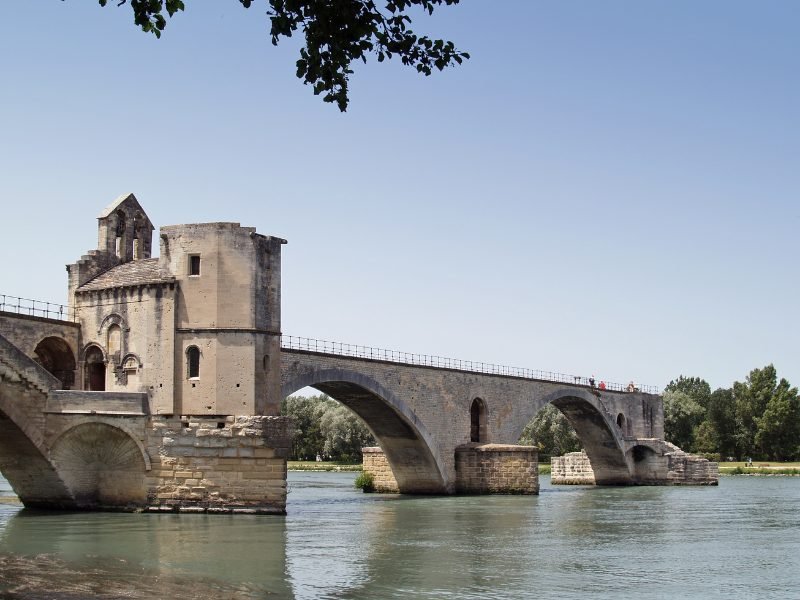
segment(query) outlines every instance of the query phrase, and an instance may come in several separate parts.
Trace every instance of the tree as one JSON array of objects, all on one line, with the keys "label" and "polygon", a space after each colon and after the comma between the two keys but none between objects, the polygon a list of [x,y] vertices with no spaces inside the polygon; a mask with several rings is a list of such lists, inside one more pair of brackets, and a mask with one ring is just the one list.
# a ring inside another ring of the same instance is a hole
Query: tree
[{"label": "tree", "polygon": [[309,397],[291,396],[283,400],[280,414],[292,417],[293,421],[293,437],[291,458],[303,460],[313,460],[324,452],[324,439],[320,426],[321,417],[330,405],[335,405],[334,401],[324,395]]},{"label": "tree", "polygon": [[787,380],[782,378],[776,387],[761,417],[756,417],[757,431],[755,437],[755,444],[767,458],[781,461],[791,459],[800,455],[800,400],[797,388],[791,388]]},{"label": "tree", "polygon": [[293,421],[293,438],[291,458],[303,460],[313,460],[319,455],[336,461],[356,462],[361,460],[361,447],[376,445],[376,441],[361,419],[343,405],[324,394],[310,397],[290,396],[282,401],[281,414],[292,417]]},{"label": "tree", "polygon": [[737,457],[750,456],[761,456],[756,441],[756,436],[758,432],[758,418],[763,415],[769,402],[777,388],[777,376],[775,367],[771,364],[761,369],[753,369],[750,373],[745,382],[733,382],[733,395],[735,407],[737,452]]},{"label": "tree", "polygon": [[328,408],[322,416],[320,426],[324,441],[323,455],[332,459],[349,462],[358,462],[362,460],[362,454],[361,449],[366,446],[374,446],[376,442],[368,429],[360,418],[348,408],[338,403],[334,406]]},{"label": "tree", "polygon": [[[435,69],[442,70],[470,58],[468,53],[458,51],[452,42],[415,35],[409,27],[411,20],[407,13],[418,8],[431,15],[437,6],[458,4],[460,0],[385,0],[385,9],[378,9],[375,0],[265,0],[271,24],[271,38],[274,46],[283,37],[291,37],[300,28],[305,36],[305,44],[296,63],[298,78],[311,85],[316,96],[324,92],[324,102],[335,102],[341,111],[345,111],[348,104],[348,78],[352,73],[351,62],[360,60],[366,63],[368,53],[376,54],[378,62],[398,56],[402,62],[428,77]],[[170,18],[185,8],[184,0],[130,0],[129,4],[133,11],[135,25],[159,38],[166,27],[165,11]],[[253,4],[253,0],[238,0],[243,7],[248,8]],[[128,0],[117,0],[117,6],[128,4]],[[105,7],[109,0],[99,0],[99,4]]]},{"label": "tree", "polygon": [[533,445],[538,447],[540,453],[552,456],[559,456],[566,453],[580,450],[582,446],[574,430],[564,415],[556,408],[552,404],[548,404],[536,414],[534,418],[527,424],[522,433],[519,442],[523,445]]},{"label": "tree", "polygon": [[684,391],[668,391],[663,394],[664,410],[664,418],[665,438],[688,452],[694,449],[694,431],[703,421],[705,414],[703,407]]},{"label": "tree", "polygon": [[685,377],[681,374],[678,379],[670,381],[664,389],[665,392],[676,391],[684,392],[702,407],[707,408],[711,393],[710,385],[704,380],[698,377]]},{"label": "tree", "polygon": [[732,388],[719,388],[710,395],[706,412],[706,420],[713,432],[712,434],[717,447],[709,452],[719,452],[722,457],[735,456],[741,459],[741,455],[737,451],[736,422],[736,412]]}]

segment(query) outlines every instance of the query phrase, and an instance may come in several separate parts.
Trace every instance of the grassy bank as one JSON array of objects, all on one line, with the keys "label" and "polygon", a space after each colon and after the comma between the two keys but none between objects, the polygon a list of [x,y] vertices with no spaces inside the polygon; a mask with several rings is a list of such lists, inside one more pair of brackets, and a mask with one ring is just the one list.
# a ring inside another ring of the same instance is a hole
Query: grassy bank
[{"label": "grassy bank", "polygon": [[288,470],[293,471],[337,471],[360,472],[363,466],[359,463],[355,464],[335,461],[290,461],[286,461]]},{"label": "grassy bank", "polygon": [[800,462],[754,461],[751,466],[744,462],[723,462],[719,463],[719,471],[721,475],[787,475],[800,476]]}]

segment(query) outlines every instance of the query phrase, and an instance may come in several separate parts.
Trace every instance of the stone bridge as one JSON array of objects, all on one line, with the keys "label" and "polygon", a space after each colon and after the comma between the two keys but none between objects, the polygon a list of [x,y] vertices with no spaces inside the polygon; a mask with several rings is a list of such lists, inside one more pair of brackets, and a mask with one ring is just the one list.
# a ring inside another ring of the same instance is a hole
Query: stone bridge
[{"label": "stone bridge", "polygon": [[[154,415],[146,392],[98,392],[69,389],[81,370],[79,329],[74,323],[0,312],[0,470],[27,506],[58,508],[147,508],[160,510],[195,506],[204,497],[206,509],[212,506],[200,490],[202,481],[211,489],[223,489],[232,476],[254,479],[250,470],[267,469],[260,488],[248,491],[261,512],[283,512],[285,505],[286,452],[289,444],[285,422],[271,438],[248,421],[246,427],[236,422],[244,417]],[[597,484],[628,485],[670,483],[673,478],[662,458],[676,449],[663,443],[663,407],[658,394],[590,386],[581,378],[328,343],[284,336],[280,352],[281,397],[285,397],[310,386],[332,397],[358,414],[373,432],[386,458],[398,491],[405,493],[446,494],[469,490],[459,483],[459,451],[487,448],[514,451],[525,425],[547,404],[552,404],[568,418],[585,448]],[[526,473],[535,479],[536,455],[526,463]],[[164,504],[160,500],[178,498],[178,503]],[[243,435],[255,435],[256,441],[239,439]],[[272,495],[268,501],[256,502],[263,494]]]},{"label": "stone bridge", "polygon": [[370,427],[382,449],[365,453],[383,476],[382,488],[409,493],[534,493],[538,492],[537,448],[516,445],[525,426],[541,408],[550,403],[567,416],[584,446],[593,482],[614,485],[687,482],[703,471],[674,458],[678,450],[665,444],[662,402],[655,389],[589,381],[585,378],[381,350],[281,335],[281,275],[284,240],[229,221],[162,226],[154,240],[155,227],[134,194],[122,194],[97,216],[97,245],[67,266],[67,306],[0,294],[0,470],[26,505],[59,508],[231,512],[285,512],[286,472],[293,428],[289,417],[279,415],[282,398],[311,385],[352,409]]},{"label": "stone bridge", "polygon": [[648,393],[602,390],[573,382],[539,380],[526,377],[523,371],[516,375],[487,373],[455,368],[392,361],[409,359],[410,354],[399,357],[377,351],[377,357],[342,355],[298,348],[312,348],[312,344],[292,343],[297,338],[286,338],[281,353],[282,396],[287,396],[307,386],[311,386],[344,404],[362,418],[374,434],[390,465],[400,491],[410,493],[453,493],[456,489],[456,449],[470,443],[513,445],[517,443],[525,426],[546,404],[552,404],[565,414],[589,455],[597,484],[634,484],[653,480],[646,457],[659,449],[653,443],[653,439],[663,439],[663,410],[660,396]]}]

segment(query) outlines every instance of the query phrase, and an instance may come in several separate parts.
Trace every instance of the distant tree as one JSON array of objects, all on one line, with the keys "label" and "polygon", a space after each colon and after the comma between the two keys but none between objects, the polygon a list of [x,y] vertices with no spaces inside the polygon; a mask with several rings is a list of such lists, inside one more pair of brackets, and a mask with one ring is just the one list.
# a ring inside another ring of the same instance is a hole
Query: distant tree
[{"label": "distant tree", "polygon": [[688,452],[694,450],[694,430],[704,421],[705,409],[687,393],[682,391],[668,391],[663,394],[664,410],[664,418],[665,438]]},{"label": "distant tree", "polygon": [[703,408],[707,408],[711,393],[710,385],[704,380],[698,377],[685,377],[681,374],[678,379],[670,381],[665,388],[664,392],[677,391],[683,392],[688,395]]},{"label": "distant tree", "polygon": [[732,390],[735,408],[737,456],[742,457],[747,456],[758,457],[762,456],[756,441],[759,426],[758,420],[764,413],[777,387],[777,372],[772,364],[760,369],[753,369],[750,373],[745,382],[734,382]]},{"label": "distant tree", "polygon": [[559,456],[566,453],[580,450],[582,446],[572,426],[563,414],[551,404],[549,404],[542,409],[537,414],[525,427],[519,440],[519,444],[537,446],[540,453],[552,456]]},{"label": "distant tree", "polygon": [[298,460],[313,460],[318,456],[337,461],[356,462],[361,460],[361,447],[377,445],[375,440],[361,419],[340,403],[323,394],[309,397],[291,396],[283,400],[281,414],[292,417],[293,421],[293,436],[292,450],[290,458]]},{"label": "distant tree", "polygon": [[706,412],[706,422],[711,429],[717,447],[713,450],[701,450],[707,452],[719,452],[722,457],[734,456],[740,459],[743,458],[737,449],[736,422],[736,411],[732,388],[719,388],[710,395]]},{"label": "distant tree", "polygon": [[375,439],[362,420],[349,409],[343,405],[337,403],[335,406],[328,408],[322,416],[320,426],[324,442],[323,450],[324,456],[329,457],[335,460],[350,462],[360,462],[362,458],[361,449],[366,446],[372,446],[376,445]]},{"label": "distant tree", "polygon": [[706,419],[693,429],[693,451],[710,454],[715,454],[719,453],[719,442],[717,434],[711,422]]},{"label": "distant tree", "polygon": [[283,400],[281,414],[292,417],[293,421],[293,438],[291,458],[301,460],[313,460],[324,452],[324,438],[320,425],[322,416],[326,410],[336,404],[333,400],[323,395],[309,397],[297,396],[291,396]]},{"label": "distant tree", "polygon": [[[272,45],[277,45],[281,37],[291,37],[299,28],[305,37],[305,44],[296,63],[296,76],[312,86],[315,95],[323,94],[324,102],[335,102],[341,111],[345,111],[348,104],[348,78],[352,73],[351,62],[360,60],[366,63],[368,53],[376,55],[378,62],[398,56],[403,64],[410,66],[426,76],[470,58],[467,53],[458,51],[452,42],[417,35],[410,29],[411,19],[408,13],[417,8],[431,15],[437,6],[458,4],[460,0],[384,0],[384,8],[379,8],[374,0],[264,0],[271,25]],[[135,22],[142,30],[160,37],[167,24],[165,14],[171,17],[185,8],[184,0],[130,0]],[[253,0],[238,0],[243,7],[248,8],[253,4]],[[128,0],[114,0],[118,6],[128,4]],[[106,6],[109,0],[98,0],[101,6]]]},{"label": "distant tree", "polygon": [[769,399],[761,417],[756,417],[757,430],[755,437],[755,444],[766,458],[781,461],[797,458],[800,454],[800,400],[797,388],[792,388],[786,379],[782,378]]}]

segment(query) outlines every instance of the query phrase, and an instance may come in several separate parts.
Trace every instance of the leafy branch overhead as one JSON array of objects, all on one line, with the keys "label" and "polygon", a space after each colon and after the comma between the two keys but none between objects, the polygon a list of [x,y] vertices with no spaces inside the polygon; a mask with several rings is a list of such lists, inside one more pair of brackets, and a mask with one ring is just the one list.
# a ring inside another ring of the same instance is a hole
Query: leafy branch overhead
[{"label": "leafy branch overhead", "polygon": [[[366,63],[368,54],[375,54],[379,63],[397,56],[403,64],[410,66],[426,76],[469,59],[469,53],[458,51],[452,42],[417,35],[410,29],[411,19],[407,12],[420,9],[431,16],[436,6],[458,4],[460,0],[386,0],[382,9],[372,0],[264,0],[268,7],[267,14],[271,22],[271,37],[273,45],[277,45],[281,37],[290,37],[300,29],[305,37],[305,45],[300,52],[300,58],[297,62],[297,77],[312,86],[315,95],[322,94],[325,102],[335,102],[341,111],[345,111],[348,104],[348,78],[352,73],[351,62],[361,60]],[[186,8],[183,0],[111,0],[121,6],[128,3],[133,10],[135,24],[145,31],[160,37],[167,24],[165,13],[170,17]],[[250,8],[255,0],[238,0],[243,7]],[[99,0],[100,6],[106,6],[109,0]]]}]

